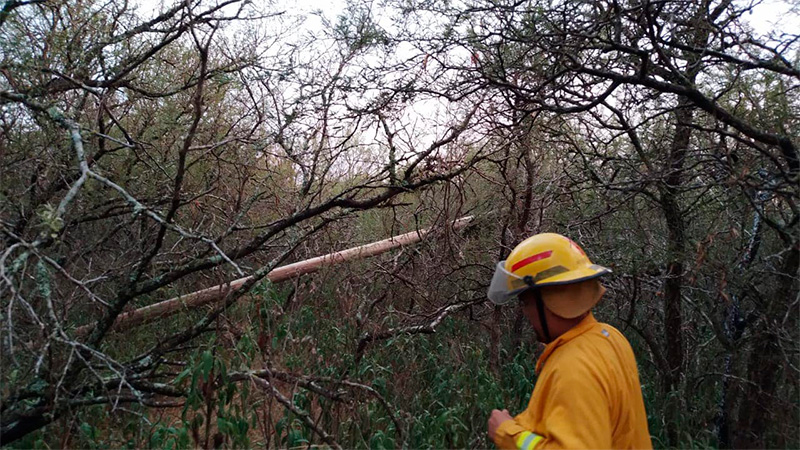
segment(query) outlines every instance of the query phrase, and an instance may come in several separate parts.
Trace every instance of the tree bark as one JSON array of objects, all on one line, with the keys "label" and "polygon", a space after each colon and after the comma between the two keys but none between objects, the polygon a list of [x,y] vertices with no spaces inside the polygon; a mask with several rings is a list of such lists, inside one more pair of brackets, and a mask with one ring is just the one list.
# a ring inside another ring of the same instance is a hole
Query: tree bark
[{"label": "tree bark", "polygon": [[668,441],[671,446],[678,446],[679,435],[676,423],[680,411],[679,396],[670,394],[678,390],[683,373],[684,363],[683,337],[682,330],[683,325],[681,300],[683,281],[686,225],[679,202],[679,191],[683,178],[685,159],[692,131],[689,125],[694,117],[690,101],[681,98],[675,113],[676,125],[669,151],[669,165],[664,188],[661,193],[661,204],[667,227],[667,266],[664,290],[664,318],[667,364],[667,370],[663,386],[667,403],[666,412]]},{"label": "tree bark", "polygon": [[[747,366],[748,375],[747,379],[751,382],[746,389],[742,404],[739,409],[738,423],[734,432],[733,444],[735,448],[766,448],[776,446],[768,440],[770,425],[780,421],[775,420],[776,390],[782,365],[782,352],[780,347],[779,322],[787,312],[783,309],[797,295],[798,273],[800,269],[800,244],[794,243],[783,262],[776,290],[771,302],[766,305],[765,318],[757,325],[760,329],[752,349]],[[789,315],[798,313],[795,311],[788,311]]]}]

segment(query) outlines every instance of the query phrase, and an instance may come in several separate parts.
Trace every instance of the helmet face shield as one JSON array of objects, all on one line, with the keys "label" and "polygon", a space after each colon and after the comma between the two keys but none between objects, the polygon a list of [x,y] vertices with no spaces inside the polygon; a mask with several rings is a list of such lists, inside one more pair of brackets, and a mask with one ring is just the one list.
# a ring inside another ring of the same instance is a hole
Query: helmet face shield
[{"label": "helmet face shield", "polygon": [[505,261],[500,261],[497,265],[487,295],[491,302],[497,305],[502,305],[508,303],[529,287],[522,278],[505,270]]}]

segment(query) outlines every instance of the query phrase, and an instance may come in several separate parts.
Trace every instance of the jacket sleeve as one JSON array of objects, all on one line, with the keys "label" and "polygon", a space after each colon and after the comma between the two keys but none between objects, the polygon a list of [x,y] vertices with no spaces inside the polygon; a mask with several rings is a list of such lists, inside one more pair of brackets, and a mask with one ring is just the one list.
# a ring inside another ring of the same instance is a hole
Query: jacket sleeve
[{"label": "jacket sleeve", "polygon": [[546,398],[541,399],[545,404],[542,430],[528,430],[515,419],[504,422],[498,427],[493,440],[499,449],[530,450],[561,449],[611,448],[612,438],[610,407],[607,395],[607,388],[596,372],[591,371],[585,364],[572,364],[553,376],[552,384],[546,393]]},{"label": "jacket sleeve", "polygon": [[498,428],[493,439],[498,449],[518,450],[521,447],[517,445],[517,440],[523,439],[532,433],[520,425],[516,419],[504,421]]}]

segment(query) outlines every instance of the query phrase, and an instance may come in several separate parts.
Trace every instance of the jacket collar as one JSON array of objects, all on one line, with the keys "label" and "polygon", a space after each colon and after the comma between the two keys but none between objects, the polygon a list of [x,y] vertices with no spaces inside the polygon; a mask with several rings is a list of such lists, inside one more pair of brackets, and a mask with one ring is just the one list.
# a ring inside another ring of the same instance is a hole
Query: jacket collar
[{"label": "jacket collar", "polygon": [[537,374],[541,373],[542,368],[546,360],[557,348],[591,329],[594,325],[598,323],[590,311],[587,316],[576,325],[558,337],[547,345],[537,362],[536,369]]}]

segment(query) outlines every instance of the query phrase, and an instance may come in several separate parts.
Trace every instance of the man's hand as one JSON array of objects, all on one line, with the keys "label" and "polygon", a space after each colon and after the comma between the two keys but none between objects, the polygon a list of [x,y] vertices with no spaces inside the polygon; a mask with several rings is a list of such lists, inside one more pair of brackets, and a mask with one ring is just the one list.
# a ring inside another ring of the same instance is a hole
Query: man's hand
[{"label": "man's hand", "polygon": [[490,417],[488,421],[488,432],[490,439],[494,440],[495,435],[496,431],[501,424],[509,420],[514,420],[507,409],[501,410],[494,409],[491,413]]}]

